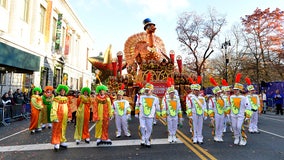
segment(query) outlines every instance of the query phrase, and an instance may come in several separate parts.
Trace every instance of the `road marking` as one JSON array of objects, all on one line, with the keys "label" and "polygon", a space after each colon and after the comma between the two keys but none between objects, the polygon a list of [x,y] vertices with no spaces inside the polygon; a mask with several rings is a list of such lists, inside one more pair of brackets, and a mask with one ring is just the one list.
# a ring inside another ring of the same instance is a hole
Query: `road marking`
[{"label": "road marking", "polygon": [[269,116],[271,117],[268,116],[264,116],[266,117],[261,117],[265,119],[270,119],[276,121],[283,122],[284,120],[282,119],[276,119],[275,116]]},{"label": "road marking", "polygon": [[28,129],[29,128],[23,130],[10,135],[0,139],[0,141],[2,141],[6,139],[21,133],[27,131]]},{"label": "road marking", "polygon": [[[112,145],[106,145],[98,146],[96,145],[96,141],[92,141],[88,144],[83,142],[78,145],[77,146],[75,142],[67,142],[68,148],[81,148],[100,147],[109,147],[128,146],[135,146],[133,145],[140,146],[141,139],[136,139],[132,140],[118,140],[112,141]],[[24,145],[6,146],[1,146],[0,148],[0,152],[25,151],[45,150],[53,149],[53,145],[50,143],[47,143],[43,144],[36,144]],[[162,138],[164,139],[152,139],[151,141],[151,145],[157,145],[166,144],[170,145],[166,138]],[[177,142],[179,144],[183,143],[178,139]]]},{"label": "road marking", "polygon": [[259,130],[259,131],[269,134],[273,135],[280,138],[284,139],[284,136],[279,135],[271,132],[260,129]]}]

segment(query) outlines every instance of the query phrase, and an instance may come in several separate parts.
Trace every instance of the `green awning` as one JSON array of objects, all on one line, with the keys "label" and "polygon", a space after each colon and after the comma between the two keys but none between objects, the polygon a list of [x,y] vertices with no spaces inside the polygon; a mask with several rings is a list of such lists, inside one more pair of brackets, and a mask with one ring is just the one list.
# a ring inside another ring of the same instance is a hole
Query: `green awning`
[{"label": "green awning", "polygon": [[6,71],[11,71],[21,73],[30,73],[34,71],[39,71],[40,61],[40,57],[24,51],[18,49],[1,42],[0,43],[0,65],[1,69],[3,66]]}]

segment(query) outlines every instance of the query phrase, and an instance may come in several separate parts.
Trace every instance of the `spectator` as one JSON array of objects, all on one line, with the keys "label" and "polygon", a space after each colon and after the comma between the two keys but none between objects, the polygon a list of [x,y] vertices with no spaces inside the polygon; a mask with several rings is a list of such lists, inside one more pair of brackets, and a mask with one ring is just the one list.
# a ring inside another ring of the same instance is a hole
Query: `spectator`
[{"label": "spectator", "polygon": [[267,99],[266,92],[267,91],[263,90],[261,95],[263,103],[263,108],[262,113],[265,114],[267,109]]},{"label": "spectator", "polygon": [[283,102],[283,97],[280,93],[279,89],[278,88],[275,92],[275,94],[273,98],[274,98],[274,100],[276,108],[276,115],[279,115],[279,112],[282,116],[283,114],[282,104]]},{"label": "spectator", "polygon": [[13,97],[13,95],[12,90],[9,90],[8,93],[8,95],[12,102],[11,103],[12,105],[15,104]]},{"label": "spectator", "polygon": [[2,96],[2,101],[3,105],[11,105],[12,104],[12,100],[9,96],[7,92],[3,94],[5,95]]},{"label": "spectator", "polygon": [[24,102],[24,96],[22,92],[21,93],[20,89],[17,89],[15,93],[13,95],[14,102],[17,104],[23,104]]}]

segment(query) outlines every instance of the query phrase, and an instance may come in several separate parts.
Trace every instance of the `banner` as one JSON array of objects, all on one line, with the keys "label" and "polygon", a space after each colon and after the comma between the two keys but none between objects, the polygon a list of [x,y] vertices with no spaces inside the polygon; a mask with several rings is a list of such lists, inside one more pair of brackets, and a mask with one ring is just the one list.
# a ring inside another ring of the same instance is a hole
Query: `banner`
[{"label": "banner", "polygon": [[162,98],[165,94],[168,87],[167,88],[167,83],[165,82],[153,82],[152,84],[154,85],[154,89],[153,93],[159,97],[160,98]]},{"label": "banner", "polygon": [[63,16],[60,12],[58,15],[57,25],[56,34],[55,49],[56,50],[58,51],[60,48],[60,44],[61,34],[62,20],[62,16]]},{"label": "banner", "polygon": [[50,34],[50,25],[51,21],[52,9],[52,0],[49,0],[47,5],[46,14],[46,19],[45,23],[46,22],[45,26],[46,26],[44,35],[45,37],[45,42],[47,43],[49,42]]}]

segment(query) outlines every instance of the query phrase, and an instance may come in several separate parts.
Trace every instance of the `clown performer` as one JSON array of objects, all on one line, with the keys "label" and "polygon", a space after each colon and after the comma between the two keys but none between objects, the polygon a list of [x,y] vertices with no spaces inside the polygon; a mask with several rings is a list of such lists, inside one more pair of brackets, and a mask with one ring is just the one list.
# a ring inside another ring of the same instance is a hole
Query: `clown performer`
[{"label": "clown performer", "polygon": [[197,82],[198,83],[194,82],[190,77],[189,80],[191,82],[191,86],[192,94],[189,94],[187,97],[186,102],[187,114],[189,118],[193,125],[193,143],[196,144],[196,143],[203,144],[203,137],[202,133],[203,125],[203,119],[206,120],[207,118],[207,109],[206,102],[204,97],[200,95],[200,93],[201,85],[200,87],[201,77],[199,76],[198,75]]},{"label": "clown performer", "polygon": [[248,77],[244,79],[246,80],[248,86],[247,87],[248,92],[249,92],[247,96],[246,96],[248,100],[249,103],[247,103],[251,106],[251,110],[253,111],[250,121],[249,125],[249,129],[248,129],[250,133],[261,133],[258,130],[258,115],[261,111],[260,110],[260,100],[258,95],[254,93],[256,92],[254,87],[251,83],[250,79]]},{"label": "clown performer", "polygon": [[40,132],[42,130],[41,127],[41,111],[43,107],[42,100],[41,96],[39,95],[42,91],[42,89],[38,87],[35,87],[32,91],[31,104],[31,116],[29,129],[31,132],[31,134],[34,134],[36,130],[37,131]]},{"label": "clown performer", "polygon": [[93,109],[93,121],[97,122],[96,123],[95,132],[95,138],[97,138],[97,142],[96,140],[97,145],[103,144],[107,144],[111,145],[112,143],[110,139],[109,138],[108,132],[109,126],[109,119],[110,121],[113,117],[113,112],[110,98],[106,95],[106,91],[108,90],[107,86],[103,85],[100,85],[96,87],[96,91],[98,94],[95,99]]},{"label": "clown performer", "polygon": [[[140,97],[138,102],[139,106],[139,111],[138,109],[139,114],[139,119],[141,138],[141,144],[142,146],[146,145],[146,147],[151,147],[150,137],[151,137],[153,125],[154,118],[155,116],[159,117],[160,113],[160,109],[159,100],[156,96],[152,95],[152,92],[154,88],[153,84],[147,83],[144,88],[145,89],[145,93],[142,95]],[[138,116],[138,114],[135,114],[136,119]]]},{"label": "clown performer", "polygon": [[65,134],[66,136],[66,130],[68,118],[68,108],[69,103],[68,102],[68,98],[66,97],[66,93],[67,95],[69,90],[68,86],[60,84],[59,84],[56,90],[56,94],[60,94],[54,98],[50,115],[51,121],[53,122],[52,125],[52,129],[51,144],[54,144],[54,150],[57,151],[58,151],[60,147],[64,149],[68,148],[67,147],[67,143],[66,142],[67,140]]},{"label": "clown performer", "polygon": [[168,136],[168,142],[172,143],[173,141],[174,143],[177,141],[176,137],[176,133],[178,124],[178,122],[181,127],[182,125],[182,120],[183,122],[182,116],[181,105],[179,96],[176,95],[174,86],[172,86],[167,89],[167,94],[163,97],[161,105],[162,112],[162,116],[163,118],[167,118]]},{"label": "clown performer", "polygon": [[117,138],[121,137],[122,129],[126,137],[130,137],[131,135],[128,129],[128,120],[131,113],[131,109],[128,101],[124,99],[123,98],[124,93],[123,88],[124,88],[124,84],[122,84],[122,88],[117,93],[117,98],[113,103],[112,105],[114,110],[115,118],[116,130],[117,128],[116,134],[116,138]]},{"label": "clown performer", "polygon": [[230,100],[231,89],[226,80],[224,79],[222,79],[222,86],[221,88],[223,92],[221,96],[222,96],[222,97],[225,101],[225,106],[226,104],[225,109],[226,107],[224,122],[224,127],[223,132],[226,132],[227,130],[227,126],[229,127],[231,132],[233,132],[232,126],[231,124],[230,107],[230,103],[229,98]]},{"label": "clown performer", "polygon": [[53,93],[52,93],[54,89],[53,88],[52,86],[47,86],[44,88],[44,92],[42,96],[43,106],[43,108],[41,112],[42,116],[42,129],[45,129],[47,124],[49,130],[52,126],[52,124],[50,118],[50,113],[52,106],[53,99],[54,97]]},{"label": "clown performer", "polygon": [[242,130],[243,126],[244,120],[248,120],[250,117],[252,113],[250,106],[249,104],[248,106],[248,101],[246,97],[240,94],[240,91],[243,91],[244,88],[242,84],[239,83],[241,78],[241,74],[239,73],[236,75],[234,87],[233,88],[234,94],[230,96],[230,105],[231,103],[230,109],[231,119],[234,136],[234,144],[237,145],[246,145],[247,141],[247,137],[243,129]]},{"label": "clown performer", "polygon": [[75,141],[78,146],[80,142],[83,138],[85,141],[85,143],[90,143],[89,123],[90,115],[90,107],[91,101],[90,96],[91,92],[90,88],[86,87],[83,87],[81,90],[81,94],[78,98],[77,102],[78,106],[76,114],[76,123],[74,137]]},{"label": "clown performer", "polygon": [[217,142],[223,142],[223,137],[222,139],[224,124],[224,120],[226,108],[226,102],[221,96],[222,91],[213,77],[212,78],[211,76],[210,81],[214,86],[214,87],[212,90],[214,94],[214,97],[210,98],[208,103],[208,107],[209,109],[208,114],[211,120],[214,124],[215,129],[213,133],[214,133],[214,141]]},{"label": "clown performer", "polygon": [[77,97],[76,91],[69,91],[68,95],[67,98],[68,96],[69,106],[70,104],[69,110],[69,114],[71,113],[71,119],[70,116],[68,116],[68,121],[72,120],[70,121],[73,123],[75,123],[74,126],[76,126],[76,117],[77,107],[78,106],[77,103],[78,98]]}]

